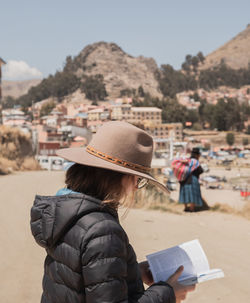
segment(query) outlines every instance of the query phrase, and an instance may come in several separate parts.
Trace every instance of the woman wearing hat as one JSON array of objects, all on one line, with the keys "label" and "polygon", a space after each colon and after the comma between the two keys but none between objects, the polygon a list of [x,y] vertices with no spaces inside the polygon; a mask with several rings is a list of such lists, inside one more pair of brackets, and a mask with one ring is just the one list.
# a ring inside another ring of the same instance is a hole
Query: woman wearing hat
[{"label": "woman wearing hat", "polygon": [[[180,188],[179,203],[183,203],[185,206],[184,211],[192,212],[196,211],[203,206],[203,201],[201,195],[199,180],[199,175],[203,173],[203,168],[199,165],[184,181],[180,182]],[[200,156],[200,152],[199,148],[193,148],[191,152],[191,158],[198,160],[199,160]]]},{"label": "woman wearing hat", "polygon": [[[75,162],[66,173],[66,188],[59,190],[55,196],[36,196],[31,212],[31,227],[32,233],[37,243],[46,249],[47,255],[44,266],[42,303],[78,303],[137,302],[143,303],[152,302],[164,302],[168,303],[181,302],[186,296],[187,292],[193,290],[195,286],[183,286],[177,281],[182,272],[182,266],[166,281],[154,284],[146,261],[138,265],[134,251],[125,232],[119,222],[117,209],[122,200],[129,194],[144,186],[148,181],[166,190],[165,186],[154,179],[150,174],[150,167],[153,149],[153,142],[151,137],[141,129],[124,122],[108,122],[101,127],[86,148],[72,148],[59,150],[58,155],[70,161]],[[143,282],[151,286],[144,291]]]}]

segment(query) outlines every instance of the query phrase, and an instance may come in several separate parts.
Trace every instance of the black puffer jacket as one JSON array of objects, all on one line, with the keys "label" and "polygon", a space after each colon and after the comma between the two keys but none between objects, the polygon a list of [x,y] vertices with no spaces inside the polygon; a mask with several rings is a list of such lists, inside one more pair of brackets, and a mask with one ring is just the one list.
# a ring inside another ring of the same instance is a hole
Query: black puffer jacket
[{"label": "black puffer jacket", "polygon": [[154,302],[175,303],[175,296],[172,288],[165,283],[154,284],[145,291],[144,290],[135,253],[129,242],[125,232],[119,223],[116,211],[101,204],[101,201],[82,194],[71,194],[59,196],[36,196],[34,204],[31,210],[31,229],[37,243],[46,249],[47,255],[45,262],[45,271],[43,279],[43,286],[42,303],[80,303],[133,302],[148,303]]}]

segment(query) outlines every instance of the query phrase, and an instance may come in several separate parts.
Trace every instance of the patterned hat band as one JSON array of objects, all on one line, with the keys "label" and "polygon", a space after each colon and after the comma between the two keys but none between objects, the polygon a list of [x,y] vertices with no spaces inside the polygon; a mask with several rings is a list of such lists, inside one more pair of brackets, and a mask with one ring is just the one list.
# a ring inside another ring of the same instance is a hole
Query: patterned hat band
[{"label": "patterned hat band", "polygon": [[97,157],[105,160],[112,163],[128,168],[135,170],[139,172],[148,173],[150,173],[151,169],[152,168],[148,167],[120,159],[113,156],[110,156],[102,152],[100,152],[94,148],[90,146],[87,146],[86,149],[87,152]]}]

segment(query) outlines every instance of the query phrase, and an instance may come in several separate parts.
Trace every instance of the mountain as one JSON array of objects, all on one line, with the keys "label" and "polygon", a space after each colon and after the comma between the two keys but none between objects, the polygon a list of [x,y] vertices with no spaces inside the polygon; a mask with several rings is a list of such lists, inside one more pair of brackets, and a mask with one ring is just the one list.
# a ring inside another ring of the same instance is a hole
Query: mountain
[{"label": "mountain", "polygon": [[2,81],[2,93],[3,97],[12,96],[10,97],[17,98],[27,93],[30,88],[37,85],[42,81],[38,79],[32,79],[34,80],[16,81]]},{"label": "mountain", "polygon": [[[127,96],[135,95],[143,98],[144,93],[148,93],[153,97],[174,97],[178,92],[197,89],[198,86],[207,89],[213,89],[222,85],[226,86],[239,87],[250,83],[250,68],[246,69],[250,61],[250,24],[247,28],[227,43],[207,56],[204,63],[204,58],[201,52],[194,56],[186,56],[186,69],[176,71],[170,64],[162,65],[160,69],[153,58],[147,58],[142,56],[134,57],[126,53],[116,43],[98,42],[87,46],[75,57],[67,56],[65,65],[62,70],[41,81],[37,80],[17,82],[3,81],[3,97],[9,95],[15,97],[23,95],[17,102],[24,106],[29,106],[34,102],[38,102],[52,97],[57,98],[59,102],[75,99],[78,101],[88,100],[97,101],[108,99],[114,99],[121,96],[121,92]],[[212,71],[206,70],[199,74],[200,79],[196,79],[193,74],[185,73],[186,70],[194,71],[198,68],[204,70],[215,66],[219,67]],[[223,60],[229,67],[226,69],[224,64],[220,64]],[[78,98],[72,97],[77,92]],[[236,70],[240,68],[245,68],[246,70]]]},{"label": "mountain", "polygon": [[142,56],[134,57],[124,52],[119,46],[114,43],[100,42],[86,46],[79,55],[74,58],[70,65],[72,70],[77,76],[82,77],[83,75],[92,76],[98,74],[103,75],[107,93],[110,98],[120,97],[120,91],[127,89],[138,89],[141,85],[145,92],[147,92],[156,97],[162,97],[158,86],[158,82],[156,78],[156,74],[158,71],[158,66],[153,58],[147,58]]},{"label": "mountain", "polygon": [[200,69],[205,69],[213,67],[219,65],[223,61],[230,67],[234,69],[247,68],[250,61],[250,24],[248,24],[247,28],[241,32],[236,36],[228,42],[216,50],[211,53],[212,54],[207,55],[204,63]]}]

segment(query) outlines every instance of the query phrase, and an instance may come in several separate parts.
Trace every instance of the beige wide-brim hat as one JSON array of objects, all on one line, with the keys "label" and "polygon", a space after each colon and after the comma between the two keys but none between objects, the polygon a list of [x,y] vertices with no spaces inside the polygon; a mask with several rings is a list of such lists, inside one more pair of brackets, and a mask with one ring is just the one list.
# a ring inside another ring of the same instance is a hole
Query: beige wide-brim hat
[{"label": "beige wide-brim hat", "polygon": [[166,186],[158,181],[150,174],[153,151],[153,138],[143,130],[132,125],[126,122],[113,121],[104,123],[95,134],[87,147],[69,148],[57,150],[57,155],[69,161],[89,166],[107,169],[148,179],[150,183],[154,184],[167,193],[169,192]]}]

